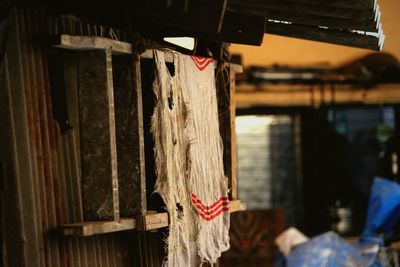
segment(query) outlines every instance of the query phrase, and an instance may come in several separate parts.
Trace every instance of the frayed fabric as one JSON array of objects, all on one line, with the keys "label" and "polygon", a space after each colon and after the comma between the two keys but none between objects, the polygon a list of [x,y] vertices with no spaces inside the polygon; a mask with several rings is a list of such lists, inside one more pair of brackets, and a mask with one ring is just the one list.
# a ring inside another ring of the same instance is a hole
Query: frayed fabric
[{"label": "frayed fabric", "polygon": [[174,75],[170,75],[165,61],[164,52],[154,51],[156,67],[156,76],[153,86],[156,101],[151,128],[155,145],[155,158],[157,178],[155,190],[163,199],[170,217],[169,234],[167,240],[167,257],[164,262],[164,266],[201,266],[203,262],[216,263],[222,252],[229,249],[229,226],[230,222],[227,178],[225,177],[223,169],[223,147],[219,130],[217,102],[213,60],[193,57],[174,52]]}]

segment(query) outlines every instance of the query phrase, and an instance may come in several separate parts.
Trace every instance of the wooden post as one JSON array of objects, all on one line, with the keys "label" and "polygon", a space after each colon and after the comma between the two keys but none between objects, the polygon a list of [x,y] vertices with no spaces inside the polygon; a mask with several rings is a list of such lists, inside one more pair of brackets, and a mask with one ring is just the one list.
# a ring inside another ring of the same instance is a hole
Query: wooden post
[{"label": "wooden post", "polygon": [[237,164],[236,145],[235,119],[236,115],[235,96],[235,74],[242,72],[242,67],[234,64],[225,64],[223,70],[218,69],[219,73],[217,83],[217,95],[220,131],[224,146],[223,156],[224,162],[224,171],[229,180],[228,184],[230,189],[231,189],[230,196],[232,200],[237,200],[237,172],[236,168]]},{"label": "wooden post", "polygon": [[140,68],[140,59],[133,59],[129,56],[113,56],[115,110],[117,151],[120,201],[120,212],[122,217],[134,217],[140,214],[145,214],[147,209],[146,194],[145,185],[146,187],[144,157],[143,123],[142,94]]},{"label": "wooden post", "polygon": [[237,163],[236,130],[235,120],[236,116],[235,93],[235,88],[236,70],[231,66],[229,69],[230,76],[229,91],[229,106],[230,138],[230,148],[229,146],[230,151],[231,171],[231,195],[233,200],[238,200],[237,185]]},{"label": "wooden post", "polygon": [[119,205],[118,182],[115,127],[114,104],[113,82],[112,71],[112,54],[110,49],[100,51],[94,51],[78,52],[78,72],[79,94],[79,102],[81,153],[83,202],[84,220],[119,220]]},{"label": "wooden post", "polygon": [[144,140],[143,117],[143,107],[142,100],[143,102],[142,93],[141,74],[141,70],[140,57],[133,62],[133,77],[135,93],[135,97],[136,101],[134,106],[135,108],[135,123],[136,135],[137,137],[135,141],[137,146],[136,163],[137,161],[139,173],[138,178],[140,184],[140,188],[139,195],[139,200],[140,214],[146,214],[147,210],[147,197],[146,186],[145,163],[145,155]]}]

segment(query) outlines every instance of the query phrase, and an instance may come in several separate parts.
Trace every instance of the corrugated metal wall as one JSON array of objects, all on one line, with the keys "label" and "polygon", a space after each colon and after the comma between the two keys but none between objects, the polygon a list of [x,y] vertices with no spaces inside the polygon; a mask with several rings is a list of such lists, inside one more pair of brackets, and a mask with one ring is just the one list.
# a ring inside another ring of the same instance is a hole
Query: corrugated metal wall
[{"label": "corrugated metal wall", "polygon": [[61,224],[83,221],[81,197],[81,185],[76,134],[72,129],[66,135],[61,135],[59,127],[53,116],[47,66],[46,45],[43,41],[50,35],[63,32],[83,34],[93,32],[105,33],[105,28],[84,26],[80,22],[70,18],[53,18],[46,13],[24,8],[17,8],[12,13],[10,33],[4,63],[4,70],[1,78],[0,103],[1,138],[0,159],[3,162],[5,185],[1,193],[2,210],[4,218],[2,224],[5,246],[5,266],[12,266],[132,266],[137,237],[135,233],[121,233],[102,235],[86,238],[59,238],[54,230]]},{"label": "corrugated metal wall", "polygon": [[237,146],[238,154],[238,190],[239,198],[247,204],[248,209],[261,209],[284,208],[286,224],[288,226],[293,226],[296,222],[295,214],[297,203],[296,183],[299,178],[296,172],[296,145],[296,136],[294,120],[290,115],[246,115],[236,117]]}]

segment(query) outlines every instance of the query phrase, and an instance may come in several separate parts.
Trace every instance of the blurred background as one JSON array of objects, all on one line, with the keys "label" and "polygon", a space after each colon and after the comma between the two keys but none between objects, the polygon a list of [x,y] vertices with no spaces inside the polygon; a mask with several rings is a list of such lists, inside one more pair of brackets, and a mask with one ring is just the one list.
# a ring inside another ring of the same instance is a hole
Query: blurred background
[{"label": "blurred background", "polygon": [[234,60],[245,67],[245,72],[237,77],[236,97],[237,111],[236,123],[238,167],[238,197],[247,204],[247,211],[232,215],[232,248],[223,259],[224,266],[270,266],[275,255],[274,238],[287,227],[294,226],[310,237],[332,230],[348,239],[357,238],[363,230],[371,186],[375,176],[382,176],[395,181],[399,180],[398,171],[400,146],[400,70],[399,66],[400,50],[400,22],[397,13],[400,8],[400,2],[395,0],[380,1],[386,39],[383,51],[378,53],[368,50],[266,34],[261,47],[233,44],[230,48]]}]

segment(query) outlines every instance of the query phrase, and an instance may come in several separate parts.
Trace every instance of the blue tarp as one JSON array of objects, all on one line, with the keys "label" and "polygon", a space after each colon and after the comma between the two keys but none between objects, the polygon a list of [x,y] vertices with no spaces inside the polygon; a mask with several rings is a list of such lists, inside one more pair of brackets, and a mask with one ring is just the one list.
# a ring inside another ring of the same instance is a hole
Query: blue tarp
[{"label": "blue tarp", "polygon": [[370,258],[366,258],[353,246],[339,237],[335,232],[328,232],[327,233],[317,236],[302,244],[295,246],[290,254],[286,257],[286,266],[289,267],[353,267],[357,266],[361,267],[366,266],[370,266],[372,262]]},{"label": "blue tarp", "polygon": [[371,237],[378,237],[384,235],[384,237],[391,237],[394,225],[400,220],[400,184],[378,177],[376,177],[374,182],[369,200],[367,216],[365,227],[362,236],[362,240]]},{"label": "blue tarp", "polygon": [[374,181],[368,205],[368,209],[365,227],[362,235],[358,243],[354,244],[350,244],[341,238],[335,232],[329,232],[315,237],[306,242],[293,247],[291,253],[285,258],[280,258],[275,266],[296,267],[364,267],[381,266],[377,257],[379,249],[383,244],[382,237],[388,238],[392,235],[393,228],[400,218],[400,185],[394,182],[378,177]]}]

